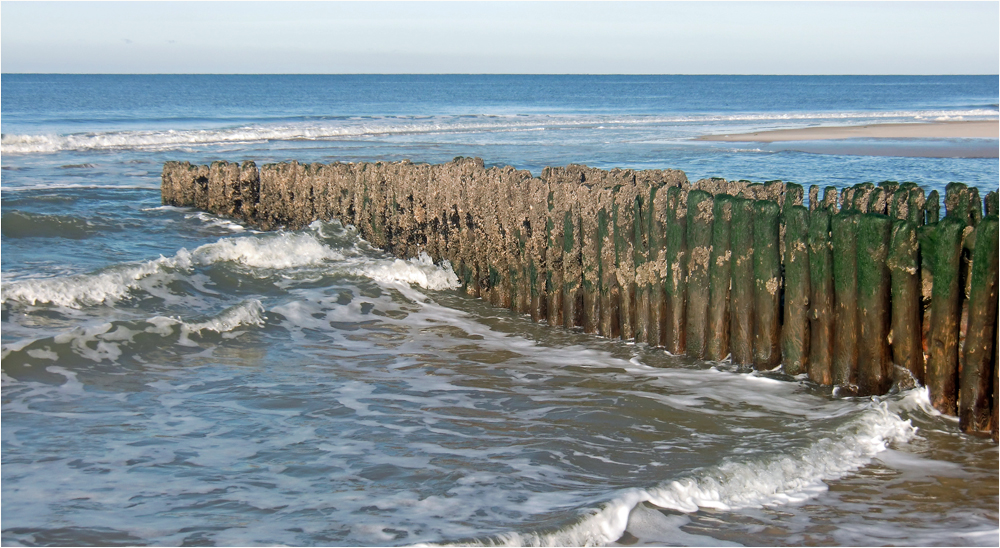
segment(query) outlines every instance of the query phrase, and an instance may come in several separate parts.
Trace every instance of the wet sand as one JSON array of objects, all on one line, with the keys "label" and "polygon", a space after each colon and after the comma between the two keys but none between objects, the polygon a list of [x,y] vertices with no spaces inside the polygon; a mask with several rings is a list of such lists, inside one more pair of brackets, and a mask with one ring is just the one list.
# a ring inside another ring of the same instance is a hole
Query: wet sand
[{"label": "wet sand", "polygon": [[1000,138],[1000,122],[994,121],[962,121],[915,123],[878,124],[859,126],[827,126],[777,130],[738,134],[710,135],[698,137],[698,140],[714,141],[753,142],[804,141],[847,139],[898,139],[921,138],[943,139],[960,138]]}]

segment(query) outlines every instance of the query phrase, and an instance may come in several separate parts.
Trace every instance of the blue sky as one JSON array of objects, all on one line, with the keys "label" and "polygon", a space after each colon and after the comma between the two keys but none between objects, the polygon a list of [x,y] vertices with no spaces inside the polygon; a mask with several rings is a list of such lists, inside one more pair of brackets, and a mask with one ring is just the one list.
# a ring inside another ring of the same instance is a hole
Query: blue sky
[{"label": "blue sky", "polygon": [[596,73],[731,74],[997,74],[1000,61],[1000,2],[438,2],[4,2],[0,2],[0,70],[6,72],[133,73]]}]

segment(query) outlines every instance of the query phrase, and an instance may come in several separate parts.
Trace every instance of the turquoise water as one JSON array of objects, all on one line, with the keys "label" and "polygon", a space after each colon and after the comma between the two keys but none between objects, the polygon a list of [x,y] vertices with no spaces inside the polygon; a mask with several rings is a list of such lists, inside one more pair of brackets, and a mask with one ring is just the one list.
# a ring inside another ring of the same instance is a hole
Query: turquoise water
[{"label": "turquoise water", "polygon": [[[958,434],[956,421],[933,412],[922,389],[856,399],[779,372],[754,373],[545,325],[458,294],[449,269],[420,260],[398,261],[370,247],[349,227],[319,222],[299,231],[259,233],[230,219],[159,204],[159,172],[166,160],[446,161],[460,154],[538,172],[546,165],[683,169],[691,180],[711,176],[842,186],[864,181],[911,180],[931,189],[955,180],[996,190],[998,158],[962,158],[961,151],[997,149],[997,139],[765,145],[692,141],[697,135],[825,125],[997,118],[997,77],[325,76],[77,76],[4,74],[2,101],[2,541],[4,545],[404,545],[425,543],[727,545],[997,545],[998,447],[988,440]],[[926,149],[960,151],[948,157],[927,157]]]}]

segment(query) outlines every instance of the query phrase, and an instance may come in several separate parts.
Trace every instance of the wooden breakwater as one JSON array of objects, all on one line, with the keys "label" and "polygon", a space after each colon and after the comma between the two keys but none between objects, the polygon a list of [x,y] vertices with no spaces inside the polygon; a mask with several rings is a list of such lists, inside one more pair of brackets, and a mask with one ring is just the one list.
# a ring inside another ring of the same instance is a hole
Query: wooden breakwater
[{"label": "wooden breakwater", "polygon": [[811,380],[862,395],[885,394],[893,385],[926,384],[934,407],[946,414],[958,415],[963,431],[997,433],[997,286],[998,210],[996,190],[981,198],[977,189],[953,182],[946,187],[943,212],[938,191],[928,193],[913,183],[863,183],[845,189],[809,187],[808,191],[794,183],[704,179],[691,183],[677,170],[604,170],[575,165],[544,169],[539,177],[511,167],[485,169],[481,159],[458,158],[440,165],[397,163],[267,164],[215,162],[209,166],[167,161],[161,178],[164,204],[196,207],[266,229],[302,227],[315,220],[337,220],[355,226],[368,242],[404,259],[426,252],[435,262],[449,260],[467,293],[554,325],[661,347],[672,353],[766,369],[781,366],[788,375],[808,374]]}]

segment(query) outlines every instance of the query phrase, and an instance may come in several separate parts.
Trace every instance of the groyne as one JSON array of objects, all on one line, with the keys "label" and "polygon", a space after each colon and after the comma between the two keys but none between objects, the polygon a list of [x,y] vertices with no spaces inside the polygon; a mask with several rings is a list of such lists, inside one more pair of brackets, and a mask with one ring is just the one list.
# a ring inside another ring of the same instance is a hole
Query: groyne
[{"label": "groyne", "polygon": [[366,241],[403,259],[425,253],[437,262],[449,260],[467,293],[549,324],[665,348],[668,352],[769,370],[776,368],[862,396],[886,394],[894,386],[927,385],[935,409],[958,418],[965,432],[989,432],[997,440],[997,290],[998,210],[996,190],[981,198],[978,190],[956,182],[948,185],[943,198],[912,183],[862,183],[842,190],[774,181],[762,183],[709,178],[690,183],[680,170],[604,170],[577,165],[544,169],[538,177],[511,167],[485,167],[480,158],[458,158],[445,164],[384,163],[270,164],[215,162],[209,166],[167,161],[161,178],[164,204],[195,207],[265,229],[302,227],[315,220],[336,220],[355,226]]}]

